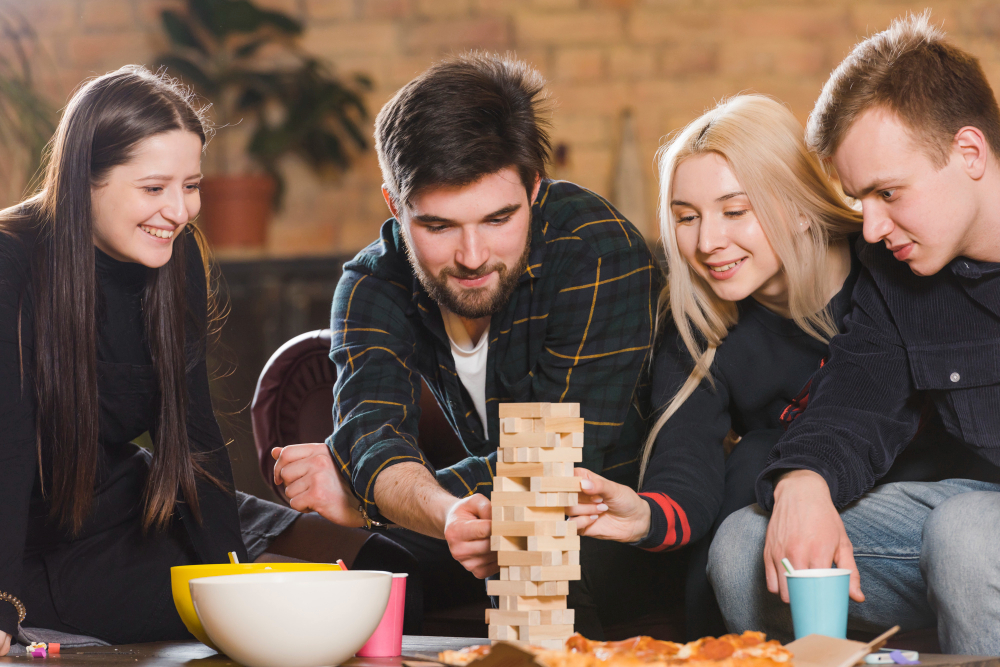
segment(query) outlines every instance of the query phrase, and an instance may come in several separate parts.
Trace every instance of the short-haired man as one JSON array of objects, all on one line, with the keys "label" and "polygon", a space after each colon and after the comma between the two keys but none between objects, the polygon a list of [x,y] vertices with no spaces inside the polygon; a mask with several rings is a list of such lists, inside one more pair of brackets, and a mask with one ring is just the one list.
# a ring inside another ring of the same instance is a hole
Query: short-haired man
[{"label": "short-haired man", "polygon": [[[761,629],[785,637],[791,628],[788,607],[766,591],[788,598],[780,560],[787,557],[796,568],[842,567],[851,570],[849,628],[876,632],[898,623],[904,630],[936,626],[945,652],[1000,655],[1000,409],[1000,111],[977,59],[944,41],[943,33],[928,24],[927,14],[898,20],[890,28],[863,41],[833,73],[811,115],[807,130],[812,147],[834,164],[846,193],[862,204],[865,235],[858,252],[865,269],[858,281],[845,333],[832,339],[830,359],[813,380],[810,405],[781,438],[757,484],[759,507],[746,508],[724,523],[710,551],[709,574],[730,630]],[[922,424],[938,420],[948,435],[940,444],[958,460],[972,452],[977,463],[959,474],[942,470],[939,482],[900,482],[872,488]]]},{"label": "short-haired man", "polygon": [[[333,300],[331,357],[338,367],[334,411],[335,431],[326,445],[302,445],[284,449],[275,468],[295,509],[314,509],[338,523],[361,524],[357,499],[346,508],[337,469],[348,477],[366,520],[394,523],[426,536],[446,539],[452,555],[480,578],[498,571],[490,546],[490,493],[499,436],[499,402],[580,402],[586,430],[582,466],[634,485],[648,399],[642,372],[652,344],[655,301],[662,280],[656,263],[639,232],[602,198],[573,184],[545,179],[550,144],[542,114],[543,80],[530,66],[506,56],[471,54],[437,63],[401,89],[383,108],[375,121],[376,148],[384,179],[383,195],[393,217],[382,226],[381,237],[346,265]],[[427,382],[470,456],[449,468],[435,471],[416,444],[421,378]],[[392,540],[407,531],[389,531]]]}]

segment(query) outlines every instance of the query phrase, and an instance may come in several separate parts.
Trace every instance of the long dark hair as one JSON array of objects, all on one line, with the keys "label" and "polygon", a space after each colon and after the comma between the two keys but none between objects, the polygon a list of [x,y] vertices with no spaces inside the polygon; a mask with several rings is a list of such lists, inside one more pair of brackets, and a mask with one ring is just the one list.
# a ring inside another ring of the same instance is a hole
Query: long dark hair
[{"label": "long dark hair", "polygon": [[[85,83],[71,98],[51,143],[44,178],[37,195],[2,213],[0,228],[31,239],[34,250],[31,269],[35,317],[35,388],[37,395],[36,425],[40,462],[44,462],[43,485],[48,481],[52,517],[74,532],[79,532],[91,510],[98,457],[99,408],[96,363],[96,280],[91,187],[102,183],[112,168],[129,162],[140,142],[156,134],[178,130],[194,132],[206,143],[206,127],[202,111],[193,106],[190,93],[174,81],[138,66],[127,66]],[[191,455],[186,429],[186,327],[197,327],[203,340],[205,323],[193,321],[185,304],[185,235],[177,235],[171,258],[162,268],[150,270],[143,298],[146,336],[160,388],[160,407],[155,429],[152,463],[145,490],[144,529],[168,525],[180,493],[197,520],[201,521],[194,475],[205,472]]]}]

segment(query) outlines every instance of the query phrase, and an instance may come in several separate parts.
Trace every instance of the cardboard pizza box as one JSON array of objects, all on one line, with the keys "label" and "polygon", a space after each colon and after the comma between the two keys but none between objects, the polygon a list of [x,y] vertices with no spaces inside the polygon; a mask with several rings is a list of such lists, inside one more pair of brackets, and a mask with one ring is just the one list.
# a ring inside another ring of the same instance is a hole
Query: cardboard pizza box
[{"label": "cardboard pizza box", "polygon": [[795,667],[850,667],[862,662],[868,654],[882,647],[888,639],[899,630],[899,626],[895,626],[870,642],[866,643],[852,640],[840,639],[819,635],[809,635],[785,645],[793,654],[792,662]]}]

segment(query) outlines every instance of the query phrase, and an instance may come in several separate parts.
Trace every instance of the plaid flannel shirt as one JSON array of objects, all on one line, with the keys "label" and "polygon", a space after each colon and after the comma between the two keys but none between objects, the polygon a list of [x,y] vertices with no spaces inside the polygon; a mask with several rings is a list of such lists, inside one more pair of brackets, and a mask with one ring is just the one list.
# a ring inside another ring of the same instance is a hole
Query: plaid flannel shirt
[{"label": "plaid flannel shirt", "polygon": [[[374,503],[374,482],[385,468],[401,462],[419,462],[428,468],[446,490],[459,497],[491,491],[499,436],[498,402],[578,402],[586,424],[582,466],[634,487],[649,408],[648,357],[652,346],[656,301],[662,282],[662,273],[639,232],[601,197],[570,183],[545,180],[532,207],[532,234],[528,265],[505,308],[491,318],[485,391],[488,424],[483,425],[458,375],[439,309],[421,286],[409,264],[396,219],[390,219],[382,226],[381,237],[346,264],[334,296],[331,320],[332,344],[330,356],[338,368],[333,412],[335,431],[327,440],[332,455],[372,517],[385,520]],[[416,444],[422,376],[470,455],[447,469],[435,471]]]}]

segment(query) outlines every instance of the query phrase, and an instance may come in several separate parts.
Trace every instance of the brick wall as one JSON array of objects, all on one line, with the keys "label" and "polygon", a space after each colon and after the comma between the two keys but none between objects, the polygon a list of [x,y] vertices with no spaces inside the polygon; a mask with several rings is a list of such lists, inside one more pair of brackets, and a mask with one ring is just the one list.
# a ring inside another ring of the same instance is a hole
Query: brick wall
[{"label": "brick wall", "polygon": [[[341,72],[366,72],[376,83],[367,100],[373,115],[395,90],[439,57],[470,48],[515,52],[544,72],[557,105],[554,117],[554,140],[567,146],[567,161],[556,174],[610,195],[622,131],[623,111],[631,109],[644,179],[645,232],[653,233],[656,182],[651,161],[662,138],[723,97],[747,90],[770,94],[786,102],[803,121],[826,77],[859,37],[886,27],[893,18],[909,10],[920,11],[930,3],[851,0],[258,0],[261,4],[289,12],[307,23],[303,46],[332,60]],[[157,16],[163,7],[180,4],[175,0],[5,0],[20,9],[35,26],[43,48],[37,67],[42,85],[61,106],[78,81],[130,62],[147,63],[164,45]],[[371,151],[339,180],[320,180],[294,161],[286,164],[290,187],[288,203],[272,225],[267,252],[288,255],[354,251],[373,240],[386,212],[378,189],[382,179]],[[1000,4],[981,0],[938,0],[931,5],[936,22],[942,22],[954,41],[979,56],[995,88],[1000,87]]]}]

